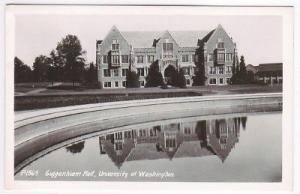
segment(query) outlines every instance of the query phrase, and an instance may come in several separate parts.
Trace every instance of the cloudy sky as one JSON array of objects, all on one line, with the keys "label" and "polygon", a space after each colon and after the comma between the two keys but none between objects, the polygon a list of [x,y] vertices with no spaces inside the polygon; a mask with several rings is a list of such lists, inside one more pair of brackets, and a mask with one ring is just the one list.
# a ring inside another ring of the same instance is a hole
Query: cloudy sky
[{"label": "cloudy sky", "polygon": [[121,30],[135,30],[157,31],[170,30],[211,30],[217,27],[220,23],[237,44],[239,55],[244,55],[247,64],[259,65],[259,63],[276,62],[282,62],[282,16],[260,16],[256,15],[240,16],[214,16],[192,15],[142,15],[140,16],[126,15],[59,15],[55,14],[51,15],[16,15],[15,32],[15,55],[28,65],[31,66],[35,58],[39,55],[49,55],[50,51],[56,48],[57,43],[68,34],[77,35],[81,42],[83,49],[87,52],[86,56],[87,62],[95,62],[96,44],[96,40],[102,40],[114,24]]}]

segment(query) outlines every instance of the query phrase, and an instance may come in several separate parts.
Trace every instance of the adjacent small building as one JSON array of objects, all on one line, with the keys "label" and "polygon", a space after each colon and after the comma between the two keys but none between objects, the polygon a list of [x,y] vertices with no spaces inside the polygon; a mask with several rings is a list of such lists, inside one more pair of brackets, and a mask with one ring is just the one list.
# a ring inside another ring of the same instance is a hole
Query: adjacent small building
[{"label": "adjacent small building", "polygon": [[277,84],[282,84],[283,80],[282,74],[283,70],[283,64],[281,63],[262,63],[264,64],[259,64],[259,66],[254,66],[250,64],[246,66],[247,71],[250,71],[254,73],[255,77],[256,80],[263,83],[272,85]]},{"label": "adjacent small building", "polygon": [[184,69],[187,86],[193,86],[193,77],[196,71],[202,69],[206,78],[205,85],[227,85],[233,73],[234,66],[238,65],[238,58],[236,45],[231,38],[226,32],[220,24],[215,29],[206,31],[121,31],[114,25],[103,40],[98,40],[96,46],[96,60],[98,71],[98,80],[102,88],[126,88],[126,75],[130,69],[137,72],[140,78],[140,86],[144,87],[146,83],[146,79],[150,65],[157,60],[159,65],[159,70],[162,74],[164,80],[168,80],[169,71]]}]

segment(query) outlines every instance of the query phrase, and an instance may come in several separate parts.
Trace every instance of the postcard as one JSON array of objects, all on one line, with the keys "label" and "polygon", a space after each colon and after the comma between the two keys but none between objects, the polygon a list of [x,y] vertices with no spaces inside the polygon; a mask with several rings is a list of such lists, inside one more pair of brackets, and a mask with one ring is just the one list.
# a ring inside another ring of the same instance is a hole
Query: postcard
[{"label": "postcard", "polygon": [[263,190],[291,190],[293,183],[293,38],[293,7],[170,6],[44,5],[7,5],[6,14],[6,167],[6,186],[10,189],[35,189],[39,190],[55,188],[86,190],[121,190],[127,191],[156,190],[198,191],[203,189],[242,190],[254,189]]}]

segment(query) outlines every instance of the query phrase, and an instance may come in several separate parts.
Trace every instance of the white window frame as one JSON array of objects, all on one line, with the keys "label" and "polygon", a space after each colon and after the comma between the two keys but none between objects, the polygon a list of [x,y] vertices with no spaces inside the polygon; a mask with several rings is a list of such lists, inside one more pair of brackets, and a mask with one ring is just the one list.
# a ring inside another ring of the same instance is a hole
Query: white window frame
[{"label": "white window frame", "polygon": [[[111,77],[111,73],[110,69],[103,69],[103,76],[106,77]],[[106,76],[105,71],[107,71],[109,75],[110,76]]]},{"label": "white window frame", "polygon": [[[137,55],[137,63],[141,64],[144,63],[144,56],[142,55]],[[142,61],[139,60],[140,58],[141,60]]]},{"label": "white window frame", "polygon": [[[104,88],[111,88],[111,82],[104,82],[103,85]],[[109,85],[109,86],[108,87],[108,85]]]},{"label": "white window frame", "polygon": [[188,63],[189,61],[189,55],[187,54],[183,54],[181,58],[181,59],[183,63]]},{"label": "white window frame", "polygon": [[[122,71],[122,77],[126,77],[129,71],[129,69],[127,68],[123,68]],[[125,75],[124,73],[125,71]]]},{"label": "white window frame", "polygon": [[[216,85],[217,83],[217,79],[215,78],[209,78],[209,85]],[[211,83],[211,80],[215,80],[215,83]]]}]

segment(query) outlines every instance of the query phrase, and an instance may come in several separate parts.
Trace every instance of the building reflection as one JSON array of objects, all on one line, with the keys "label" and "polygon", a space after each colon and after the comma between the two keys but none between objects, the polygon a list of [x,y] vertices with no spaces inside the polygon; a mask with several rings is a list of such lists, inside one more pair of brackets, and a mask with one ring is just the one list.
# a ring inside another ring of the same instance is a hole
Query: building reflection
[{"label": "building reflection", "polygon": [[107,134],[99,137],[100,155],[107,154],[119,169],[125,161],[141,160],[168,159],[187,157],[199,157],[213,155],[218,156],[222,162],[224,162],[235,145],[238,142],[241,125],[244,130],[246,127],[247,117],[238,117],[236,118],[213,119],[207,120],[202,120],[194,122],[187,122],[173,123],[144,128],[121,131]]}]

